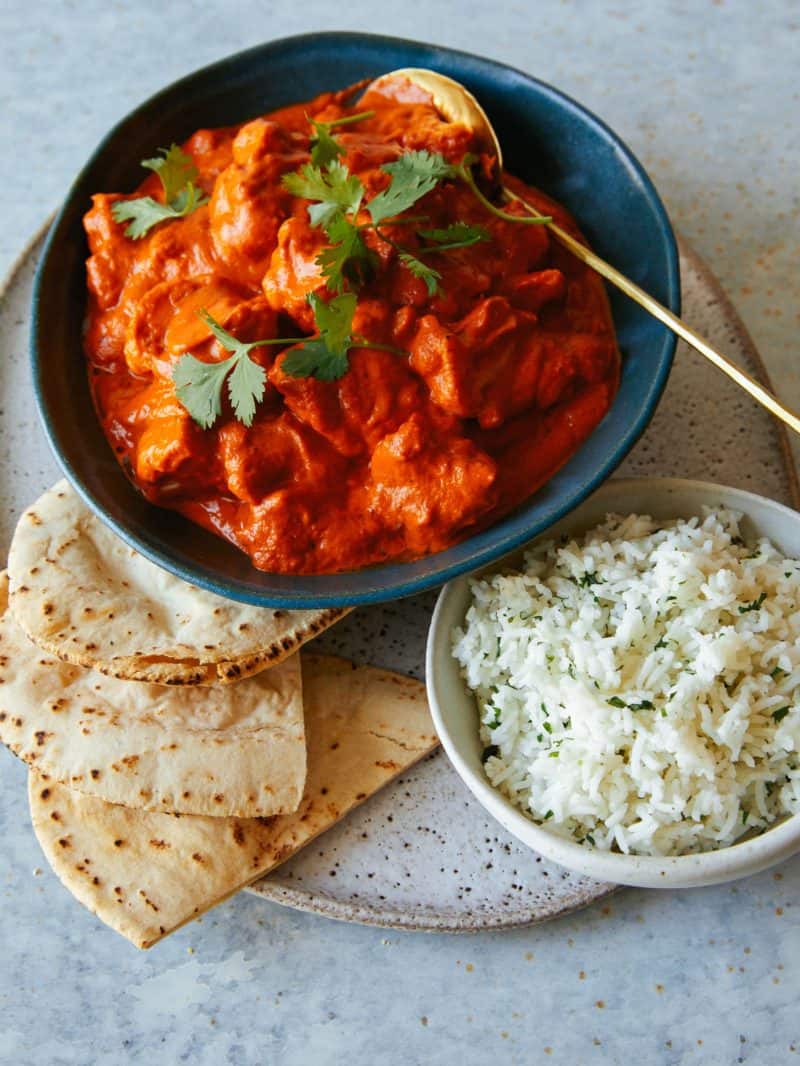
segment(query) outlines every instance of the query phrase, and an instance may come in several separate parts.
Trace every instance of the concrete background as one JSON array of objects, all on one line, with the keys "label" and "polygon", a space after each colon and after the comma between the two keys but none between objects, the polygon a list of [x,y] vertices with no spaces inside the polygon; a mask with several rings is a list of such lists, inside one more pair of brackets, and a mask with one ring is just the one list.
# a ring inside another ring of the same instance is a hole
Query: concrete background
[{"label": "concrete background", "polygon": [[[283,1064],[460,1063],[778,1063],[793,1061],[800,1035],[796,1004],[800,973],[800,860],[736,886],[675,894],[627,891],[590,910],[544,927],[467,937],[402,934],[332,923],[241,896],[142,956],[70,900],[51,875],[31,876],[44,863],[28,825],[0,817],[0,879],[3,964],[0,968],[0,1061],[22,1063],[279,1063]],[[0,67],[0,275],[6,271],[32,232],[58,204],[75,173],[106,129],[149,94],[198,66],[268,38],[321,29],[362,29],[424,39],[484,54],[526,69],[573,95],[615,128],[649,169],[677,227],[708,261],[742,313],[782,396],[800,409],[796,346],[800,309],[798,217],[800,4],[793,2],[556,2],[481,5],[472,0],[406,0],[402,5],[242,2],[7,2],[0,7],[3,61]],[[0,791],[23,789],[23,768],[4,759]]]}]

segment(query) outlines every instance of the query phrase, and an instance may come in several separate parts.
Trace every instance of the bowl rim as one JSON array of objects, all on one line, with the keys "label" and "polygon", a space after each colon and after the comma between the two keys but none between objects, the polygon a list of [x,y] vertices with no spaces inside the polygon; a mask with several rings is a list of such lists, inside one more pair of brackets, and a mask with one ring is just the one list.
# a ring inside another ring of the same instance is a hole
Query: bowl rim
[{"label": "bowl rim", "polygon": [[[426,648],[426,686],[429,704],[437,735],[455,771],[483,807],[520,841],[547,858],[571,870],[604,881],[648,888],[689,888],[721,883],[757,873],[800,852],[800,813],[788,816],[753,837],[709,851],[673,856],[645,856],[593,850],[555,834],[527,817],[474,767],[450,732],[446,711],[446,681],[455,676],[469,701],[471,697],[455,665],[447,680],[440,672],[443,663],[455,663],[449,651],[450,634],[447,616],[454,600],[462,595],[468,582],[477,575],[465,575],[448,583],[441,591],[432,616]],[[800,525],[800,513],[789,506],[745,489],[693,479],[646,476],[607,480],[592,498],[651,489],[652,493],[687,490],[712,496],[722,493],[729,499],[720,501],[727,506],[754,502]],[[503,559],[482,569],[486,574],[503,567]],[[545,531],[530,541],[546,538]]]},{"label": "bowl rim", "polygon": [[[573,510],[617,468],[650,423],[665,386],[673,363],[678,338],[666,330],[658,372],[649,383],[638,417],[621,434],[601,466],[567,493],[560,503],[538,519],[531,519],[525,528],[498,532],[508,516],[482,533],[472,534],[444,551],[462,548],[461,557],[445,565],[434,564],[438,552],[407,564],[392,562],[356,571],[317,575],[266,575],[274,579],[290,577],[298,587],[271,593],[222,576],[212,566],[193,561],[185,565],[146,532],[134,532],[125,520],[112,515],[98,496],[86,485],[80,472],[65,455],[44,396],[43,379],[46,370],[39,355],[43,277],[54,246],[71,222],[75,198],[88,175],[127,127],[155,107],[191,87],[196,79],[223,75],[245,60],[287,48],[301,48],[316,42],[425,49],[443,58],[512,75],[534,85],[544,98],[594,127],[615,149],[633,173],[654,216],[665,254],[666,305],[680,314],[680,278],[677,242],[665,206],[644,167],[620,136],[597,115],[564,92],[526,72],[492,58],[407,38],[353,31],[328,31],[297,34],[269,40],[197,68],[151,95],[113,125],[81,167],[47,235],[34,279],[30,339],[30,358],[36,407],[47,441],[67,479],[86,505],[122,540],[157,565],[184,580],[226,598],[258,606],[300,609],[380,603],[427,591],[514,550]],[[396,580],[387,570],[425,562],[425,572]],[[355,577],[361,586],[356,590],[337,590],[336,585]],[[471,540],[495,532],[490,541],[468,550]],[[519,506],[526,507],[535,493]]]}]

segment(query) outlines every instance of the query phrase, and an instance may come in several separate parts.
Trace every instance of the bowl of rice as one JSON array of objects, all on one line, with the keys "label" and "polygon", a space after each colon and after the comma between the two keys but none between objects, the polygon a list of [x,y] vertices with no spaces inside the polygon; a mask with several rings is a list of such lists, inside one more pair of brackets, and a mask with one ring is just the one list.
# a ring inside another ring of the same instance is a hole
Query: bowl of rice
[{"label": "bowl of rice", "polygon": [[744,490],[687,480],[644,478],[611,481],[525,549],[480,572],[448,583],[440,594],[429,632],[426,669],[429,699],[439,737],[455,769],[478,800],[513,835],[550,860],[599,880],[646,887],[691,887],[722,882],[758,872],[800,850],[800,513]]}]

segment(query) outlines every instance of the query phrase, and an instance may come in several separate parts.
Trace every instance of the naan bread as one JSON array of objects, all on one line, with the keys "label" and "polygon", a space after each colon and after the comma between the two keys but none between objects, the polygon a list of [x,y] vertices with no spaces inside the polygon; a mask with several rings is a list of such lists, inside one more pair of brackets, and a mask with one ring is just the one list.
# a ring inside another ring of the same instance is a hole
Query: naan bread
[{"label": "naan bread", "polygon": [[12,540],[8,565],[11,607],[18,624],[38,646],[61,659],[120,678],[163,684],[207,685],[238,680],[280,662],[347,612],[341,609],[287,611],[255,607],[228,600],[195,587],[157,567],[128,546],[92,514],[64,480],[48,491],[21,516]]},{"label": "naan bread", "polygon": [[92,912],[139,947],[145,948],[272,870],[437,745],[422,684],[373,667],[356,667],[340,659],[302,655],[308,743],[308,775],[304,799],[296,813],[268,819],[227,819],[147,813],[105,803],[54,783],[33,770],[29,777],[29,797],[34,829],[47,858],[62,883]]},{"label": "naan bread", "polygon": [[0,573],[0,739],[19,757],[54,780],[106,801],[144,809],[217,816],[257,817],[295,811],[302,797],[306,770],[306,755],[299,655],[236,685],[176,688],[109,678],[52,657],[31,643],[14,621],[7,605],[8,577]]}]

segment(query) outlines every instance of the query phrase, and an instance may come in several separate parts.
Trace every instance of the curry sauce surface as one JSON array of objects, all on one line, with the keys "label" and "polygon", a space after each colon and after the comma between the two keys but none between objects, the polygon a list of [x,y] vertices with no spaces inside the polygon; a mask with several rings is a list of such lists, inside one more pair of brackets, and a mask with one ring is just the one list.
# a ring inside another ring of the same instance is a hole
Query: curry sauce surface
[{"label": "curry sauce surface", "polygon": [[[465,186],[451,181],[437,186],[409,214],[426,216],[426,229],[465,221],[488,229],[491,240],[435,256],[441,289],[435,296],[400,262],[396,250],[365,230],[380,266],[359,292],[353,334],[409,353],[405,356],[367,346],[350,350],[349,371],[338,381],[293,378],[281,372],[285,349],[266,347],[249,351],[268,374],[265,396],[249,429],[235,419],[226,398],[222,417],[207,431],[196,424],[176,398],[171,371],[187,352],[204,361],[224,360],[226,353],[197,313],[202,308],[242,342],[315,333],[308,295],[327,291],[316,258],[326,246],[326,234],[309,223],[308,203],[283,190],[280,178],[309,161],[310,118],[328,122],[355,112],[343,94],[327,94],[231,128],[199,130],[184,143],[209,202],[188,217],[160,224],[135,242],[111,216],[114,202],[144,196],[164,199],[155,174],[128,196],[99,193],[84,220],[91,253],[87,266],[89,301],[85,346],[95,404],[106,435],[128,475],[151,502],[176,510],[240,546],[260,569],[284,573],[324,573],[419,557],[445,548],[510,511],[546,481],[587,438],[609,407],[618,384],[619,360],[606,295],[600,278],[551,240],[545,227],[508,222],[490,215]],[[358,110],[374,109],[375,117],[335,132],[349,169],[363,181],[367,201],[389,183],[382,167],[410,149],[427,148],[455,163],[477,148],[468,129],[443,121],[425,96],[396,99],[373,91],[360,101]],[[507,175],[507,183],[570,232],[580,235],[568,212],[542,194]],[[418,222],[392,226],[392,240],[412,250],[419,247]]]}]

